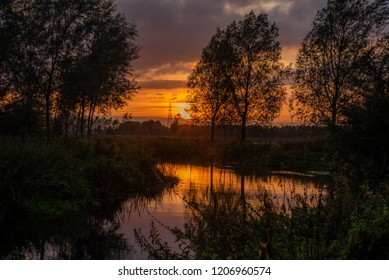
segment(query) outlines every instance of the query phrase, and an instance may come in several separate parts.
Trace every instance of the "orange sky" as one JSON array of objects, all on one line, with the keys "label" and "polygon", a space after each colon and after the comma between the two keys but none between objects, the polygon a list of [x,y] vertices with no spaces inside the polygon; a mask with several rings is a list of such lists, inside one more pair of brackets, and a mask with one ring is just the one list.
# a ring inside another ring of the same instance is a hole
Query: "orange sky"
[{"label": "orange sky", "polygon": [[167,119],[169,108],[169,102],[171,105],[172,113],[173,117],[178,113],[185,117],[188,117],[185,112],[184,108],[187,106],[185,102],[186,94],[186,88],[165,89],[140,89],[134,97],[127,106],[122,109],[115,111],[113,115],[122,115],[125,113],[131,113],[135,120],[139,119],[140,120],[154,119],[155,120],[163,120]]},{"label": "orange sky", "polygon": [[[143,76],[139,76],[138,81],[141,88],[134,96],[128,105],[121,109],[113,112],[113,116],[120,117],[127,113],[131,113],[135,121],[142,121],[151,119],[155,120],[159,120],[165,125],[167,125],[167,118],[169,114],[169,104],[171,104],[171,113],[173,117],[179,113],[185,120],[191,117],[185,112],[185,108],[188,106],[185,101],[187,94],[187,88],[182,86],[178,87],[166,86],[166,87],[155,85],[157,86],[149,88],[150,81],[166,81],[167,85],[169,82],[185,85],[190,72],[188,68],[188,72],[170,73],[153,73],[154,71]],[[272,123],[276,125],[283,124],[291,124],[291,118],[287,104],[284,104],[283,108],[279,117]],[[283,60],[284,64],[288,64],[293,63],[298,48],[293,48],[283,49]],[[290,96],[290,89],[287,87],[288,96]],[[192,67],[195,65],[195,61],[189,65]],[[146,87],[142,87],[144,83]]]},{"label": "orange sky", "polygon": [[[125,108],[112,112],[113,117],[120,117],[125,113],[132,113],[133,120],[140,121],[152,119],[162,121],[166,126],[170,102],[172,107],[172,115],[179,113],[184,117],[188,117],[185,113],[187,89],[186,88],[187,78],[196,62],[200,59],[202,49],[206,46],[218,27],[224,28],[232,22],[241,20],[246,13],[253,9],[256,14],[264,13],[268,14],[269,20],[276,23],[279,29],[279,39],[282,49],[283,62],[287,65],[294,62],[300,42],[309,31],[315,15],[317,11],[325,6],[327,0],[227,0],[210,1],[203,0],[116,0],[118,10],[125,15],[130,22],[134,22],[138,31],[137,43],[141,47],[140,56],[134,63],[135,77],[141,88]],[[275,119],[273,124],[291,124],[291,118],[286,105],[285,105],[279,118]]]}]

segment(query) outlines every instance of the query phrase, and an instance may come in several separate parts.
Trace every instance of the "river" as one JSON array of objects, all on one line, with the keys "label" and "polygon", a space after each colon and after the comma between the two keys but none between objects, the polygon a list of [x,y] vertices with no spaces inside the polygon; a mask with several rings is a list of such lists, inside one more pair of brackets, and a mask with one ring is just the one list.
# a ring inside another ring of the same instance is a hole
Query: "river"
[{"label": "river", "polygon": [[274,172],[263,174],[255,174],[255,172],[249,172],[244,175],[240,174],[232,167],[223,167],[211,165],[171,164],[167,168],[180,179],[178,186],[155,201],[150,201],[141,207],[136,209],[133,203],[133,199],[129,199],[126,203],[125,211],[119,231],[129,243],[133,245],[131,253],[126,257],[136,259],[144,259],[148,257],[146,253],[138,246],[134,236],[134,229],[141,230],[144,235],[148,236],[152,221],[158,229],[162,239],[168,241],[171,247],[176,248],[174,244],[175,237],[171,233],[166,227],[172,228],[173,227],[183,228],[183,226],[191,214],[191,208],[187,206],[189,201],[203,202],[210,200],[211,192],[216,192],[239,197],[243,195],[247,203],[256,204],[260,195],[264,190],[268,190],[272,194],[279,203],[283,203],[292,196],[297,194],[302,195],[306,194],[309,197],[314,197],[326,184],[325,176],[321,174],[317,174],[290,172]]},{"label": "river", "polygon": [[179,178],[179,182],[174,188],[167,190],[161,197],[153,198],[131,197],[113,211],[106,209],[94,217],[83,217],[79,215],[63,223],[57,221],[41,222],[46,226],[39,225],[39,221],[31,225],[29,221],[24,221],[12,228],[16,233],[10,243],[18,243],[18,249],[9,251],[6,258],[53,259],[148,259],[148,254],[139,245],[134,234],[135,230],[147,239],[152,225],[157,229],[160,239],[167,242],[168,246],[174,250],[179,251],[178,246],[175,242],[175,237],[169,229],[176,227],[182,229],[191,217],[193,209],[189,206],[190,202],[204,203],[211,202],[213,194],[217,193],[232,198],[239,199],[254,206],[261,202],[259,198],[266,190],[278,204],[293,203],[292,197],[298,195],[314,198],[326,185],[325,175],[318,174],[287,172],[263,172],[246,171],[243,175],[233,167],[212,165],[174,164],[164,164],[163,169]]}]

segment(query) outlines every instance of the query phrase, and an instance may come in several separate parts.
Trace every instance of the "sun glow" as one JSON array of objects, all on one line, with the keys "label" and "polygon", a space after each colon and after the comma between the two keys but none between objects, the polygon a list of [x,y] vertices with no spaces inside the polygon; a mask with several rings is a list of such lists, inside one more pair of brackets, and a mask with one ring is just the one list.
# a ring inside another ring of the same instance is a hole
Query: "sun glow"
[{"label": "sun glow", "polygon": [[171,104],[171,114],[174,119],[174,115],[180,114],[183,119],[189,118],[189,115],[184,111],[187,106],[186,99],[187,92],[186,88],[177,88],[175,89],[141,89],[136,93],[131,101],[123,108],[112,113],[115,116],[121,116],[125,113],[129,113],[133,116],[134,120],[140,120],[153,119],[162,121],[167,120],[169,113],[169,107]]},{"label": "sun glow", "polygon": [[[112,115],[119,118],[126,113],[131,113],[134,121],[142,121],[151,119],[155,120],[159,120],[166,126],[170,112],[173,119],[178,114],[180,114],[182,123],[190,119],[190,115],[186,111],[189,105],[186,102],[188,91],[185,86],[189,75],[196,62],[183,63],[174,64],[166,64],[158,68],[153,68],[144,73],[139,73],[139,84],[141,88],[128,103],[126,106],[121,109],[112,112]],[[282,61],[285,65],[289,65],[294,61],[298,47],[282,48]],[[293,122],[291,113],[288,109],[286,102],[283,107],[280,116],[272,123],[277,124],[289,124]],[[290,88],[288,87],[288,96],[290,96]],[[171,105],[171,111],[168,109]]]}]

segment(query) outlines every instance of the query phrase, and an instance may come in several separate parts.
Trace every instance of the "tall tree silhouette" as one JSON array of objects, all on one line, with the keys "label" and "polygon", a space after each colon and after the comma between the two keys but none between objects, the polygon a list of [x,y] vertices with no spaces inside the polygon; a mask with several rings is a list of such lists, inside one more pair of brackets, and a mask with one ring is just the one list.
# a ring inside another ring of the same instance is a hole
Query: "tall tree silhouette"
[{"label": "tall tree silhouette", "polygon": [[132,63],[134,59],[138,58],[139,47],[134,42],[137,35],[135,25],[127,23],[124,17],[116,13],[115,7],[112,1],[108,1],[101,4],[95,12],[94,16],[89,24],[88,36],[83,40],[87,46],[87,50],[67,59],[65,69],[62,73],[61,104],[65,110],[63,110],[65,122],[69,113],[69,109],[80,116],[79,125],[80,135],[84,134],[84,124],[86,118],[87,120],[87,133],[91,134],[93,121],[96,111],[104,115],[108,114],[112,108],[116,109],[125,105],[137,88],[135,80],[131,79],[133,67]]},{"label": "tall tree silhouette", "polygon": [[31,1],[15,0],[13,6],[21,27],[21,33],[19,39],[14,47],[18,50],[13,61],[13,78],[12,85],[20,93],[19,86],[26,87],[25,91],[29,93],[34,92],[38,97],[42,99],[45,105],[46,135],[48,142],[50,139],[50,112],[52,108],[54,95],[59,90],[60,80],[61,64],[64,58],[68,56],[76,46],[75,41],[79,36],[80,28],[83,24],[91,11],[95,1],[78,1],[72,0],[58,1],[54,1],[37,0]]},{"label": "tall tree silhouette", "polygon": [[193,114],[202,110],[207,111],[211,124],[216,121],[223,106],[228,106],[233,109],[236,115],[236,121],[241,124],[241,141],[246,140],[246,127],[248,123],[269,123],[279,114],[285,95],[285,91],[282,85],[282,77],[281,50],[278,40],[278,29],[275,24],[270,23],[266,14],[255,15],[253,11],[245,15],[244,19],[238,22],[233,22],[224,30],[218,29],[207,48],[204,49],[201,60],[197,65],[189,79],[191,109]]},{"label": "tall tree silhouette", "polygon": [[233,51],[226,35],[226,33],[218,28],[207,47],[203,49],[200,61],[197,63],[188,79],[188,83],[189,93],[187,101],[189,104],[188,112],[195,123],[211,126],[211,140],[214,141],[215,127],[218,122],[222,121],[223,116],[223,112],[232,111],[229,93],[231,91],[230,84],[226,70],[229,67],[231,58],[233,58]]},{"label": "tall tree silhouette", "polygon": [[[92,90],[99,101],[99,107],[108,110],[113,107],[121,106],[129,95],[123,94],[132,92],[135,87],[135,82],[127,79],[131,72],[132,66],[131,61],[137,57],[138,49],[133,43],[136,32],[135,27],[127,23],[122,16],[118,15],[113,0],[10,0],[11,4],[7,5],[1,24],[8,30],[17,29],[18,33],[14,40],[9,40],[8,49],[13,50],[7,53],[6,59],[7,71],[1,71],[2,80],[6,82],[6,89],[9,93],[30,97],[35,105],[43,103],[45,119],[46,139],[50,140],[53,120],[57,118],[58,112],[65,108],[70,112],[71,107],[81,104],[77,101],[81,93],[69,93],[68,88],[63,85],[73,77],[74,84],[83,83],[84,90],[89,83],[88,92],[81,90],[84,103],[90,105],[90,98]],[[78,80],[74,78],[79,73]],[[66,99],[69,101],[63,106]],[[68,98],[63,98],[65,93]],[[119,59],[124,63],[118,63]]]},{"label": "tall tree silhouette", "polygon": [[357,103],[361,101],[360,97],[352,84],[352,78],[357,66],[357,62],[367,47],[379,34],[388,21],[388,11],[387,0],[377,0],[373,1],[361,0],[329,0],[326,7],[318,12],[314,20],[312,30],[305,36],[298,54],[294,81],[293,100],[297,115],[306,122],[333,126],[345,120],[344,110],[350,103]]},{"label": "tall tree silhouette", "polygon": [[347,118],[346,125],[337,129],[336,138],[337,149],[339,157],[348,163],[347,166],[353,170],[349,172],[350,176],[356,183],[352,184],[359,187],[361,182],[367,182],[372,189],[379,190],[383,190],[382,183],[389,183],[389,178],[388,176],[389,168],[388,162],[389,156],[389,48],[389,34],[387,34],[369,46],[368,50],[362,55],[358,61],[358,68],[353,74],[354,78],[353,83],[357,92],[361,97],[361,103],[348,105],[345,114]]},{"label": "tall tree silhouette", "polygon": [[240,118],[241,128],[241,141],[244,141],[246,137],[246,127],[248,122],[263,123],[270,123],[280,112],[285,95],[285,91],[282,82],[282,73],[283,67],[281,63],[281,48],[277,40],[278,34],[278,29],[275,23],[270,23],[266,14],[255,15],[252,10],[250,13],[245,15],[244,19],[238,22],[234,22],[226,28],[227,35],[230,39],[233,50],[233,61],[232,65],[228,70],[228,77],[232,85],[231,95],[236,112]]}]

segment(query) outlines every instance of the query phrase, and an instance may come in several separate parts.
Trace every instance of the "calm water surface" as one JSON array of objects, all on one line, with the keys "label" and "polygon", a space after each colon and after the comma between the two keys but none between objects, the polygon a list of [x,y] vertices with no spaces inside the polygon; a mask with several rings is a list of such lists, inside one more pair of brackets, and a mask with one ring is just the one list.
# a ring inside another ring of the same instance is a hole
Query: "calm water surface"
[{"label": "calm water surface", "polygon": [[317,194],[320,188],[325,185],[325,178],[322,176],[289,172],[276,172],[264,174],[256,174],[250,171],[247,176],[241,174],[232,168],[210,165],[204,166],[184,164],[165,164],[163,168],[180,179],[178,185],[158,198],[130,198],[118,209],[117,205],[108,209],[100,209],[101,213],[91,217],[79,215],[61,222],[55,221],[21,221],[5,235],[7,239],[2,245],[10,245],[0,252],[4,258],[61,259],[147,259],[149,255],[141,250],[135,239],[134,230],[140,231],[144,236],[148,238],[152,223],[156,226],[162,239],[167,242],[172,249],[178,249],[174,242],[175,238],[166,227],[183,228],[191,214],[191,209],[188,205],[187,201],[205,202],[210,201],[212,193],[224,194],[240,198],[253,205],[260,203],[258,197],[264,190],[268,190],[274,199],[281,203],[295,194],[311,196]]},{"label": "calm water surface", "polygon": [[141,229],[141,231],[147,238],[152,222],[159,228],[162,239],[168,241],[174,249],[174,236],[164,227],[177,227],[182,228],[191,212],[187,205],[187,201],[206,201],[210,199],[210,193],[213,191],[245,197],[246,202],[254,204],[258,201],[258,195],[265,189],[271,192],[277,200],[281,203],[294,194],[304,195],[304,193],[310,196],[318,194],[320,187],[324,186],[325,180],[322,176],[290,172],[275,172],[265,175],[256,175],[253,173],[249,175],[242,175],[237,173],[233,168],[219,167],[211,165],[207,166],[177,164],[167,166],[180,180],[179,184],[172,191],[168,192],[160,199],[156,201],[150,201],[137,209],[133,207],[133,200],[129,199],[126,203],[125,209],[127,209],[121,223],[120,232],[129,243],[133,245],[131,254],[126,257],[137,259],[143,259],[147,258],[147,254],[141,251],[135,240],[134,233],[134,229]]}]

